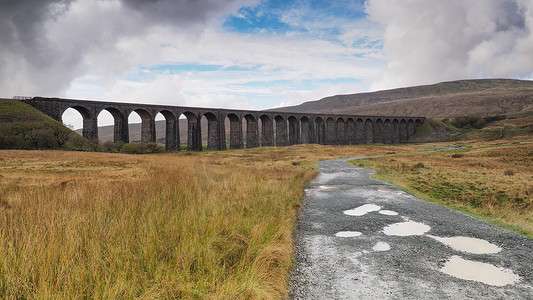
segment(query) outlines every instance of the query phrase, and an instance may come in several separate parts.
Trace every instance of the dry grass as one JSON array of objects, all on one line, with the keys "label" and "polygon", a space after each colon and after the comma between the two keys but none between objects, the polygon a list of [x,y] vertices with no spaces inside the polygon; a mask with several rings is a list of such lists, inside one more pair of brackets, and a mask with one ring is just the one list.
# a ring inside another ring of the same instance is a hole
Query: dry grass
[{"label": "dry grass", "polygon": [[378,158],[354,163],[378,170],[376,177],[393,183],[424,198],[467,212],[496,224],[526,235],[533,238],[533,144],[528,142],[532,138],[526,136],[521,143],[516,144],[498,145],[494,142],[487,142],[473,141],[468,145],[472,147],[457,151]]},{"label": "dry grass", "polygon": [[318,160],[342,157],[410,151],[411,149],[385,146],[331,147],[314,145],[203,153],[189,153],[154,155],[134,155],[49,151],[0,151],[0,253],[0,299],[35,298],[132,298],[237,299],[279,299],[287,296],[287,285],[293,250],[292,234],[303,195],[303,185],[316,175],[315,165]]}]

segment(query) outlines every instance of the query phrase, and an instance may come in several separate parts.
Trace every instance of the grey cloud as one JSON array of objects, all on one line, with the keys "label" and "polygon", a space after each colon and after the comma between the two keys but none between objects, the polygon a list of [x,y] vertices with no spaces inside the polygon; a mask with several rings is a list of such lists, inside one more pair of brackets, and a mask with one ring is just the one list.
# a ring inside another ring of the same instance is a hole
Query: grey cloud
[{"label": "grey cloud", "polygon": [[112,60],[113,64],[108,64],[111,73],[120,73],[120,66],[128,67],[126,61],[133,58],[121,56],[117,44],[125,38],[142,38],[154,27],[171,27],[175,30],[186,31],[200,30],[211,19],[235,10],[242,5],[256,1],[254,0],[243,1],[233,0],[220,1],[216,0],[78,0],[0,0],[0,96],[10,96],[18,94],[33,95],[61,96],[73,79],[86,73],[97,66],[90,65],[99,60],[102,67],[105,62]]}]

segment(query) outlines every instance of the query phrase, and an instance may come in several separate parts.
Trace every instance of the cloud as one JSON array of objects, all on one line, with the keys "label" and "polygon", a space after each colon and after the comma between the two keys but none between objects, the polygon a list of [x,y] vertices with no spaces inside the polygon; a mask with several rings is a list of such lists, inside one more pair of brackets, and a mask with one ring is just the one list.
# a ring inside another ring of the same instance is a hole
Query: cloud
[{"label": "cloud", "polygon": [[435,83],[441,81],[468,78],[503,77],[526,78],[533,76],[533,60],[530,55],[533,51],[533,2],[526,0],[450,0],[446,1],[432,0],[390,1],[382,0],[368,0],[366,10],[371,20],[381,23],[385,28],[383,40],[384,46],[383,51],[389,62],[381,77],[372,85],[373,89],[391,88],[401,86]]},{"label": "cloud", "polygon": [[110,78],[117,76],[136,65],[135,57],[127,57],[121,47],[124,40],[141,39],[155,28],[168,27],[175,31],[194,36],[203,29],[203,25],[236,10],[243,5],[254,4],[255,0],[244,1],[236,0],[198,0],[194,1],[154,0],[146,1],[124,0],[4,0],[0,5],[0,92],[5,95],[28,95],[61,96],[74,78],[85,75],[89,72],[99,72],[102,76]]}]

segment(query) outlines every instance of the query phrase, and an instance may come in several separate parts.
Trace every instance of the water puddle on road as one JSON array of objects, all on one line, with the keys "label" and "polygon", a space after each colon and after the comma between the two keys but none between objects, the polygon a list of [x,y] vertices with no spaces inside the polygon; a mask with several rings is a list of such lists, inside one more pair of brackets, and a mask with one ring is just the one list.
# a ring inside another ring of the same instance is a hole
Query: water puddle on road
[{"label": "water puddle on road", "polygon": [[495,286],[503,286],[518,282],[520,277],[512,272],[511,270],[503,268],[499,268],[493,265],[485,263],[467,260],[459,256],[452,256],[440,270],[441,272],[462,279],[476,281]]},{"label": "water puddle on road", "polygon": [[378,211],[379,214],[393,216],[398,215],[398,213],[394,211],[388,210],[382,210]]},{"label": "water puddle on road", "polygon": [[431,227],[425,224],[412,221],[408,221],[407,222],[395,223],[387,226],[382,230],[386,235],[403,236],[422,235],[429,231]]},{"label": "water puddle on road", "polygon": [[351,216],[362,216],[370,212],[379,211],[381,208],[382,207],[374,204],[366,204],[356,208],[344,211],[344,214]]},{"label": "water puddle on road", "polygon": [[335,236],[340,237],[357,237],[362,235],[362,233],[361,232],[353,231],[342,231],[337,233],[336,232]]},{"label": "water puddle on road", "polygon": [[454,237],[440,237],[429,235],[428,236],[448,246],[457,251],[467,252],[474,254],[491,254],[500,252],[502,249],[495,245],[488,242],[488,241],[476,238],[460,236]]},{"label": "water puddle on road", "polygon": [[373,247],[372,249],[375,251],[387,251],[391,249],[391,247],[388,243],[384,242],[377,242]]}]

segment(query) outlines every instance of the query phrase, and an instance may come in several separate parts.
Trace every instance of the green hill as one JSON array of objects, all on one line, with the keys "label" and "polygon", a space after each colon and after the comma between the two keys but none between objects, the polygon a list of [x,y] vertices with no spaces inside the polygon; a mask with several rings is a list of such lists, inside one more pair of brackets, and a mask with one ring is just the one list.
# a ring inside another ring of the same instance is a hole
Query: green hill
[{"label": "green hill", "polygon": [[67,128],[61,123],[32,107],[19,101],[10,99],[0,99],[0,149],[75,149],[82,150],[92,148],[91,143],[76,133]]}]

